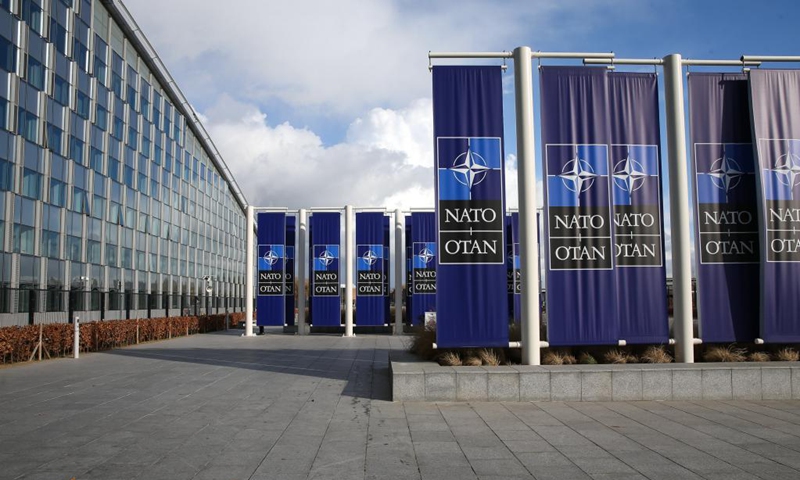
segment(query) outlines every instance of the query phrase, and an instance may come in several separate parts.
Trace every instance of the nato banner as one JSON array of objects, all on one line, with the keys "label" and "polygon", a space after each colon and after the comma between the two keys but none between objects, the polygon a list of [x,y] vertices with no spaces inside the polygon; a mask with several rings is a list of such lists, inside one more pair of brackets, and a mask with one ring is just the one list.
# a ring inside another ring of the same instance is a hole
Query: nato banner
[{"label": "nato banner", "polygon": [[512,212],[509,217],[510,229],[511,233],[510,236],[508,256],[511,275],[509,284],[509,288],[512,294],[512,302],[513,320],[518,324],[521,320],[521,277],[519,247],[519,240],[520,236],[519,227],[519,212]]},{"label": "nato banner", "polygon": [[542,139],[544,150],[546,229],[546,276],[549,341],[551,345],[614,344],[621,340],[631,343],[659,343],[668,341],[665,270],[663,260],[663,231],[660,186],[660,150],[656,77],[652,74],[611,73],[605,68],[566,67],[543,67],[541,71]]},{"label": "nato banner", "polygon": [[341,326],[340,291],[339,265],[340,261],[340,212],[321,212],[312,214],[310,221],[310,243],[311,253],[310,257],[311,285],[311,319],[313,326]]},{"label": "nato banner", "polygon": [[284,290],[285,260],[286,213],[270,212],[268,213],[259,213],[257,218],[258,230],[257,268],[258,272],[257,319],[257,326],[283,326],[285,322],[285,294]]},{"label": "nato banner", "polygon": [[385,243],[384,221],[386,217],[383,212],[357,212],[356,217],[356,270],[357,274],[356,283],[356,326],[382,326],[387,323],[388,313],[386,280],[388,273],[386,266],[386,259],[388,255],[388,248]]},{"label": "nato banner", "polygon": [[436,269],[436,218],[434,212],[412,212],[412,263],[411,276],[412,280],[411,287],[414,297],[412,308],[412,325],[420,325],[424,323],[425,313],[436,311],[437,274]]},{"label": "nato banner", "polygon": [[433,102],[436,176],[437,264],[436,308],[437,312],[437,344],[441,347],[508,346],[508,308],[506,292],[505,233],[502,83],[500,67],[433,66]]},{"label": "nato banner", "polygon": [[760,274],[757,193],[749,105],[748,83],[745,74],[691,73],[688,78],[688,90],[693,171],[695,191],[694,199],[697,278],[697,301],[699,316],[699,336],[706,342],[752,342],[758,335],[758,316],[759,294],[754,283]]},{"label": "nato banner", "polygon": [[800,342],[800,243],[800,144],[800,70],[751,70],[749,79],[753,133],[757,154],[757,172],[759,176],[760,229],[763,248],[760,255],[761,277],[761,338],[768,342]]},{"label": "nato banner", "polygon": [[405,236],[404,238],[406,258],[406,322],[409,326],[414,324],[412,315],[413,295],[413,265],[412,261],[413,257],[412,244],[412,219],[411,215],[405,215]]},{"label": "nato banner", "polygon": [[296,217],[292,216],[286,216],[286,236],[284,284],[286,300],[286,310],[285,325],[294,325],[295,301],[295,257],[294,257],[296,238]]}]

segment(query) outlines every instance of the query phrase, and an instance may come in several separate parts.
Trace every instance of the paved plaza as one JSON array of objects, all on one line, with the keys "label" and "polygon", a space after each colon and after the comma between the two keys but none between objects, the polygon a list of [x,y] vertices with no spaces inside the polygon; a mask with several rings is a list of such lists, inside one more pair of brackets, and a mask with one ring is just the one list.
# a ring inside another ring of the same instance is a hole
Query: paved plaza
[{"label": "paved plaza", "polygon": [[388,351],[403,348],[403,338],[367,335],[347,339],[336,336],[301,337],[272,334],[247,339],[239,337],[241,330],[188,337],[67,359],[0,368],[0,479],[253,479],[501,479],[524,478],[549,479],[694,479],[800,478],[800,401],[749,401],[570,403],[391,403]]}]

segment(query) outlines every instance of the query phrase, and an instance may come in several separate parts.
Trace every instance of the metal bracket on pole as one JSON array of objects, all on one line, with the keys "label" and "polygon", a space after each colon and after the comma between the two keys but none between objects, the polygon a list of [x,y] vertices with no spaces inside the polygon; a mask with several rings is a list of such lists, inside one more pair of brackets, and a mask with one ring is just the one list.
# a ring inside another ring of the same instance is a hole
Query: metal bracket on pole
[{"label": "metal bracket on pole", "polygon": [[355,248],[354,241],[355,229],[353,212],[353,208],[350,204],[345,207],[345,253],[344,257],[345,261],[345,337],[351,337],[355,336],[353,332],[353,292],[354,286],[353,275],[355,256]]},{"label": "metal bracket on pole", "polygon": [[403,290],[404,274],[403,270],[405,265],[403,258],[405,250],[405,246],[403,241],[404,229],[404,218],[400,209],[396,209],[394,213],[395,236],[394,245],[395,246],[394,253],[394,279],[395,289],[394,296],[395,314],[394,319],[395,323],[394,334],[399,335],[403,333]]},{"label": "metal bracket on pole", "polygon": [[246,227],[246,256],[245,260],[246,266],[245,309],[245,334],[242,336],[249,337],[254,336],[253,329],[253,314],[254,292],[254,207],[250,204],[247,208]]}]

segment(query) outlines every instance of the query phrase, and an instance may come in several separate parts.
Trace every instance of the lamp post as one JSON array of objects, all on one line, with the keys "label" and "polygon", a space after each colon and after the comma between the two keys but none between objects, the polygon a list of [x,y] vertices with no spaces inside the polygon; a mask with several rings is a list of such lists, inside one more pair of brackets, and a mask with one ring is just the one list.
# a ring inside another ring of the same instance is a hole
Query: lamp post
[{"label": "lamp post", "polygon": [[203,278],[206,283],[206,287],[205,291],[206,295],[205,304],[205,314],[208,315],[209,313],[209,300],[212,294],[213,290],[212,284],[213,276],[204,276]]}]

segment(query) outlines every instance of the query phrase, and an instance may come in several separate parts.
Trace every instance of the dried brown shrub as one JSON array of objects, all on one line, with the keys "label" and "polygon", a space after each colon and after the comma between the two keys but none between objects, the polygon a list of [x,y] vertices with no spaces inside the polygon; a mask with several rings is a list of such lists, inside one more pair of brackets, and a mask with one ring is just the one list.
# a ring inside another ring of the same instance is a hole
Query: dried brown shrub
[{"label": "dried brown shrub", "polygon": [[800,360],[800,353],[792,348],[786,347],[778,351],[775,355],[775,359],[778,361],[796,361]]},{"label": "dried brown shrub", "polygon": [[482,360],[478,357],[473,355],[469,355],[462,359],[462,365],[467,366],[480,366],[483,364]]},{"label": "dried brown shrub", "polygon": [[575,357],[568,353],[558,350],[552,350],[554,351],[549,351],[543,356],[542,363],[546,365],[570,365],[578,363]]},{"label": "dried brown shrub", "polygon": [[704,352],[703,359],[707,362],[742,362],[746,360],[746,350],[742,348],[738,348],[732,344],[727,346],[711,346]]},{"label": "dried brown shrub", "polygon": [[584,352],[579,355],[578,359],[578,363],[583,364],[588,364],[593,365],[598,363],[596,359],[590,354],[588,352]]},{"label": "dried brown shrub", "polygon": [[483,348],[478,353],[479,357],[483,365],[492,366],[499,366],[502,362],[501,356],[493,349],[489,349]]},{"label": "dried brown shrub", "polygon": [[436,339],[436,331],[435,324],[424,326],[417,326],[413,327],[409,343],[407,347],[408,351],[417,355],[426,360],[430,360],[434,358],[437,353],[433,346]]},{"label": "dried brown shrub", "polygon": [[645,351],[640,358],[643,363],[673,363],[673,357],[669,354],[664,346],[649,346]]},{"label": "dried brown shrub", "polygon": [[605,353],[604,358],[605,363],[614,364],[620,364],[637,363],[638,359],[630,353],[619,349],[611,349]]},{"label": "dried brown shrub", "polygon": [[452,351],[448,351],[443,354],[438,356],[437,359],[438,363],[443,366],[458,366],[462,365],[462,361],[460,355],[456,352]]},{"label": "dried brown shrub", "polygon": [[753,362],[769,362],[771,359],[768,353],[764,352],[752,352],[747,357],[748,361]]}]

